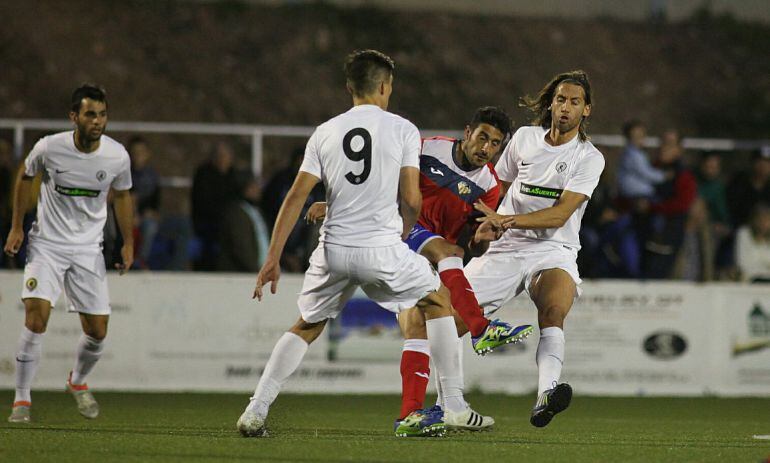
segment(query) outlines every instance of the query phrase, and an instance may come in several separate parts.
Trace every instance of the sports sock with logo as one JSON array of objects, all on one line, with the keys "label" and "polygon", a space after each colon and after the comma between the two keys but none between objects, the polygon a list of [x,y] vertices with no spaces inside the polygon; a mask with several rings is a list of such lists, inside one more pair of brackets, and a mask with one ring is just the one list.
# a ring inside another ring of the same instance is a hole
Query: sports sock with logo
[{"label": "sports sock with logo", "polygon": [[103,352],[105,344],[103,339],[99,340],[85,334],[82,334],[79,340],[76,352],[76,360],[70,379],[71,384],[76,385],[81,385],[85,383],[85,378],[91,371],[100,358]]},{"label": "sports sock with logo", "polygon": [[538,367],[539,376],[538,383],[538,397],[546,390],[553,388],[558,382],[562,369],[565,350],[565,338],[563,330],[558,327],[549,327],[541,329],[536,356],[536,360]]},{"label": "sports sock with logo", "polygon": [[401,409],[399,419],[403,419],[410,413],[423,407],[427,386],[429,381],[430,369],[430,352],[427,339],[408,339],[404,341],[401,361],[402,393]]},{"label": "sports sock with logo", "polygon": [[463,264],[461,257],[448,257],[439,261],[437,266],[442,283],[449,289],[453,308],[454,307],[474,337],[481,335],[490,322],[483,316],[483,310],[479,305],[472,288],[462,270]]},{"label": "sports sock with logo", "polygon": [[22,329],[18,344],[18,348],[16,356],[16,369],[15,374],[16,386],[14,402],[31,402],[31,397],[30,386],[34,379],[40,360],[42,349],[42,344],[44,333],[35,333],[31,331],[25,325]]},{"label": "sports sock with logo", "polygon": [[269,408],[279,393],[281,388],[290,375],[296,370],[308,349],[309,345],[299,336],[291,332],[285,332],[276,344],[266,365],[263,373],[248,406],[247,410],[256,412],[263,419],[267,416]]},{"label": "sports sock with logo", "polygon": [[467,407],[463,397],[462,385],[463,381],[460,365],[459,354],[457,347],[457,332],[453,317],[447,316],[439,318],[427,320],[426,325],[431,355],[434,361],[438,375],[437,377],[440,382],[445,404],[447,410],[454,412],[464,411]]}]

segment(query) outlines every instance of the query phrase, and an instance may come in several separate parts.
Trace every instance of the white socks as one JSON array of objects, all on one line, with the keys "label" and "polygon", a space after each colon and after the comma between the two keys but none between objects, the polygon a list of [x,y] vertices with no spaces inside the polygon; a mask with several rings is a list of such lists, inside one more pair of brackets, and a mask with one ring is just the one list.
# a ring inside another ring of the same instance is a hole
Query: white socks
[{"label": "white socks", "polygon": [[16,386],[14,402],[31,402],[31,397],[30,388],[39,364],[42,350],[42,341],[45,333],[35,333],[26,328],[26,325],[22,330],[18,344],[18,348],[16,356],[16,368],[15,372]]},{"label": "white socks", "polygon": [[70,379],[71,384],[78,385],[85,384],[85,379],[100,358],[104,349],[104,340],[98,340],[83,333],[79,340],[76,352],[76,361]]},{"label": "white socks", "polygon": [[309,345],[299,336],[291,332],[287,332],[277,341],[255,391],[246,410],[255,412],[262,419],[266,419],[269,408],[279,393],[281,388],[290,375],[296,370],[308,349]]},{"label": "white socks", "polygon": [[464,411],[467,407],[463,397],[463,381],[460,363],[457,332],[453,317],[447,316],[426,321],[426,325],[431,355],[438,373],[436,377],[439,382],[445,409],[454,412]]},{"label": "white socks", "polygon": [[538,397],[546,390],[554,387],[558,382],[562,368],[565,350],[565,339],[563,330],[558,327],[549,327],[541,329],[539,342],[536,355],[536,361],[539,369],[538,390]]},{"label": "white socks", "polygon": [[[462,348],[464,340],[464,337],[458,337],[457,342],[457,352],[459,363],[460,382],[460,386],[461,390],[464,390],[464,381],[463,358],[463,350]],[[443,392],[440,381],[436,380],[435,383],[437,391],[437,397],[436,404],[442,407],[442,409],[446,407],[444,401]]]},{"label": "white socks", "polygon": [[424,339],[405,339],[403,346],[402,351],[412,351],[422,353],[430,357],[430,350],[428,340]]}]

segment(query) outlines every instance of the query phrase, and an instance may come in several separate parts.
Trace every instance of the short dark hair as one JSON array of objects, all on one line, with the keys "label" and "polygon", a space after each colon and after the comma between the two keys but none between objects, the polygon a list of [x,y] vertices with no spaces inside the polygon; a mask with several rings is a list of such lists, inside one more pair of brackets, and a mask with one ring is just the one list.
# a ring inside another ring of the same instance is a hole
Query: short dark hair
[{"label": "short dark hair", "polygon": [[[523,96],[519,102],[519,107],[525,107],[534,113],[533,124],[538,125],[544,128],[550,128],[552,121],[550,107],[556,90],[560,84],[565,83],[575,84],[583,88],[586,105],[592,105],[592,94],[590,82],[587,73],[581,70],[577,70],[559,74],[555,77],[543,87],[536,97]],[[586,118],[582,118],[579,127],[579,136],[581,141],[586,141],[588,137],[586,132],[588,125]]]},{"label": "short dark hair", "polygon": [[637,119],[632,119],[625,122],[622,127],[622,133],[626,139],[630,139],[631,133],[634,128],[639,127],[645,127],[644,123]]},{"label": "short dark hair", "polygon": [[103,87],[98,85],[89,83],[85,83],[73,91],[71,99],[71,110],[74,112],[79,113],[81,105],[82,99],[87,98],[97,101],[102,102],[107,106],[106,91]]},{"label": "short dark hair", "polygon": [[379,51],[370,49],[364,50],[357,50],[349,54],[345,60],[344,69],[347,84],[354,96],[361,97],[373,93],[381,82],[393,74],[395,67],[394,61],[390,57]]},{"label": "short dark hair", "polygon": [[503,136],[503,140],[505,140],[512,134],[513,128],[513,122],[509,115],[500,107],[490,106],[485,106],[477,109],[472,118],[469,127],[472,131],[482,123],[488,124],[496,128],[502,132]]}]

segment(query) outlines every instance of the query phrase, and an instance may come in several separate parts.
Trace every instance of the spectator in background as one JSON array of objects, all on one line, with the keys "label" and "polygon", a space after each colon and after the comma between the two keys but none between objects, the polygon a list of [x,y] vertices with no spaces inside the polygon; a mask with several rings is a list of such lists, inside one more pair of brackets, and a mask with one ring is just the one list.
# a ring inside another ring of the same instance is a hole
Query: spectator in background
[{"label": "spectator in background", "polygon": [[697,178],[698,184],[698,195],[704,201],[708,215],[707,219],[713,247],[712,251],[715,261],[712,263],[717,271],[720,272],[732,266],[732,241],[730,237],[732,228],[728,210],[726,188],[722,176],[721,157],[716,153],[704,153],[701,159]]},{"label": "spectator in background", "polygon": [[216,261],[219,250],[219,235],[224,211],[223,206],[237,197],[234,185],[235,181],[235,172],[233,167],[234,153],[230,145],[225,142],[218,142],[210,160],[198,167],[194,175],[192,190],[192,209],[193,229],[200,241],[201,247],[200,257],[194,266],[195,270],[212,271],[216,269]]},{"label": "spectator in background", "polygon": [[[617,171],[617,186],[618,194],[632,209],[636,209],[636,201],[641,200],[651,200],[656,192],[655,186],[666,180],[665,172],[654,167],[651,163],[646,152],[642,148],[646,133],[646,127],[637,119],[624,123],[623,133],[627,141],[626,145],[621,156]],[[642,207],[647,207],[644,202]]]},{"label": "spectator in background", "polygon": [[303,159],[304,151],[304,147],[297,147],[292,151],[288,166],[274,173],[264,188],[262,195],[264,201],[264,205],[263,209],[271,226],[275,223],[282,202],[292,185]]},{"label": "spectator in background", "polygon": [[716,153],[706,153],[701,157],[699,170],[697,179],[698,195],[706,204],[710,219],[714,224],[719,226],[726,230],[729,229],[730,220],[727,205],[727,199],[725,186],[721,176],[722,172],[721,165],[721,157]]},{"label": "spectator in background", "polygon": [[645,235],[643,265],[643,277],[653,279],[665,279],[671,277],[677,255],[684,241],[686,222],[690,208],[697,197],[697,182],[694,175],[684,166],[681,158],[684,152],[678,131],[668,130],[662,137],[661,145],[656,165],[661,170],[665,172],[664,176],[669,179],[657,186],[655,195],[658,199],[651,203],[650,210],[649,230]]},{"label": "spectator in background", "polygon": [[[12,189],[15,176],[15,164],[12,147],[11,143],[4,139],[0,139],[0,247],[4,246],[4,241],[10,231],[12,200]],[[8,267],[7,256],[3,253],[0,257],[0,267]]]},{"label": "spectator in background", "polygon": [[690,281],[714,281],[714,253],[715,249],[713,231],[709,219],[708,208],[705,201],[701,198],[696,198],[689,210],[685,223],[682,244],[677,256],[673,274],[674,278]]},{"label": "spectator in background", "polygon": [[[275,173],[265,187],[262,193],[264,210],[270,223],[271,229],[277,217],[281,205],[293,183],[303,159],[304,153],[304,148],[297,148],[292,153],[289,165],[285,168]],[[288,272],[301,272],[305,270],[310,254],[315,247],[314,243],[315,239],[314,233],[318,228],[301,220],[296,224],[287,241],[282,258],[281,264]],[[319,183],[309,195],[300,216],[304,217],[309,207],[316,201],[325,201],[322,183]]]},{"label": "spectator in background", "polygon": [[138,245],[135,252],[139,268],[149,269],[150,256],[155,237],[158,231],[160,217],[159,213],[160,205],[160,178],[157,172],[149,163],[152,157],[152,153],[148,144],[141,136],[130,138],[127,147],[131,160],[131,172],[133,185],[131,191],[136,209],[136,217],[138,224]]},{"label": "spectator in background", "polygon": [[770,146],[766,146],[754,155],[750,170],[742,172],[735,176],[728,186],[727,197],[728,201],[731,206],[731,215],[735,229],[748,222],[750,213],[757,204],[761,203],[770,204]]},{"label": "spectator in background", "polygon": [[637,237],[632,228],[632,219],[630,214],[621,212],[614,206],[615,198],[613,190],[607,181],[605,170],[586,207],[582,222],[580,233],[581,248],[578,257],[578,263],[580,274],[590,278],[634,278],[640,275],[640,249]]},{"label": "spectator in background", "polygon": [[750,215],[748,224],[740,227],[736,234],[736,263],[741,273],[742,280],[753,282],[770,282],[770,207],[765,203],[758,203],[754,207]]},{"label": "spectator in background", "polygon": [[270,239],[270,231],[264,218],[258,207],[261,199],[261,192],[257,181],[250,173],[240,172],[236,184],[239,197],[230,201],[224,208],[224,212],[220,237],[220,250],[217,263],[217,269],[221,271],[240,272],[257,272],[262,266],[265,260]]}]

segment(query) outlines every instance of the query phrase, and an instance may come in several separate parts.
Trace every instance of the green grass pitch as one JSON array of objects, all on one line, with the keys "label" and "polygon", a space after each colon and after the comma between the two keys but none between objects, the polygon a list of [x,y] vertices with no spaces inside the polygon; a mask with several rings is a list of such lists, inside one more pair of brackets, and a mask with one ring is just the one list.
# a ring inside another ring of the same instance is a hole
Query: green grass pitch
[{"label": "green grass pitch", "polygon": [[[431,462],[436,461],[579,462],[766,462],[770,456],[770,440],[756,440],[753,435],[770,435],[770,399],[664,398],[600,398],[575,396],[571,407],[544,429],[533,428],[528,421],[532,397],[472,394],[468,397],[476,410],[493,415],[497,422],[492,432],[451,434],[443,438],[421,439],[395,439],[391,427],[400,403],[397,396],[281,395],[274,405],[268,423],[271,436],[263,439],[241,438],[234,426],[249,394],[180,394],[97,393],[103,414],[91,422],[78,416],[73,400],[63,392],[34,392],[33,425],[7,424],[8,406],[4,407],[0,431],[0,462],[219,462],[262,461],[285,462]],[[11,404],[12,391],[0,391],[0,403]]]}]

